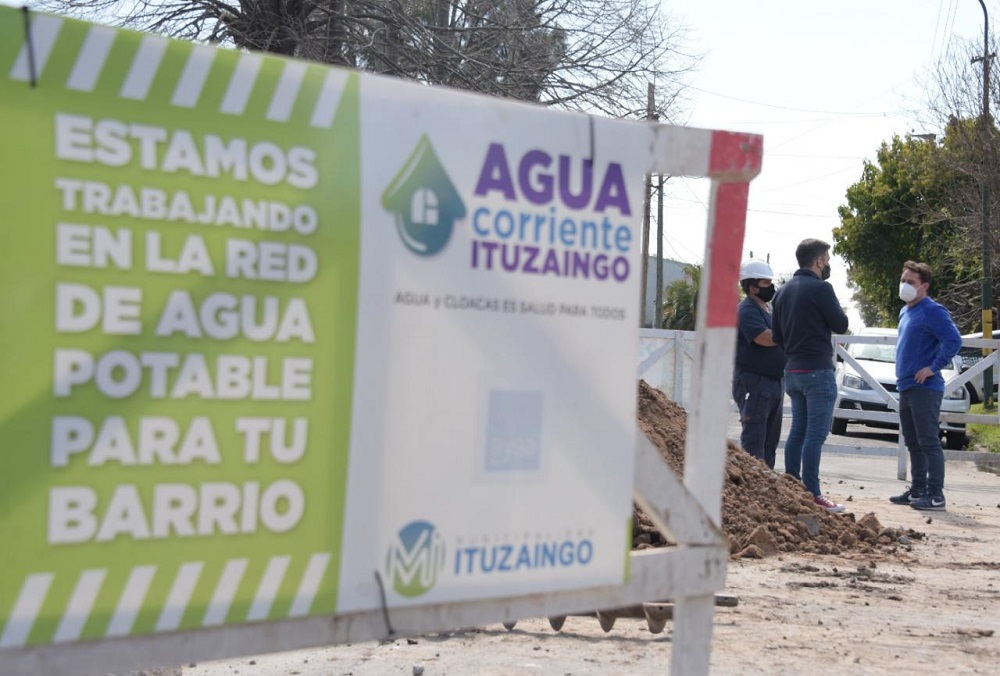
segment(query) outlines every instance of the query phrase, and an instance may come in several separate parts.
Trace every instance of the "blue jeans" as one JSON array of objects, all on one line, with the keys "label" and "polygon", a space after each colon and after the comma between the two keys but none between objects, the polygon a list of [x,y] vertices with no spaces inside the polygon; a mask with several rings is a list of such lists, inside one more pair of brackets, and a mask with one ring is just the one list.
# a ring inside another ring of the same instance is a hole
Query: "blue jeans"
[{"label": "blue jeans", "polygon": [[820,496],[819,470],[822,447],[830,430],[837,393],[835,375],[832,369],[799,373],[786,372],[786,390],[791,400],[792,422],[784,450],[785,460],[785,472],[802,480],[806,488],[815,496]]},{"label": "blue jeans", "polygon": [[945,470],[945,462],[940,437],[939,417],[944,393],[921,387],[914,387],[900,392],[900,427],[910,458],[911,466],[912,488],[914,493],[942,496]]},{"label": "blue jeans", "polygon": [[763,461],[773,470],[775,464],[776,450],[780,437],[783,411],[784,388],[782,380],[737,370],[734,374],[732,386],[734,400],[740,412],[742,431],[740,441],[743,448],[753,456]]}]

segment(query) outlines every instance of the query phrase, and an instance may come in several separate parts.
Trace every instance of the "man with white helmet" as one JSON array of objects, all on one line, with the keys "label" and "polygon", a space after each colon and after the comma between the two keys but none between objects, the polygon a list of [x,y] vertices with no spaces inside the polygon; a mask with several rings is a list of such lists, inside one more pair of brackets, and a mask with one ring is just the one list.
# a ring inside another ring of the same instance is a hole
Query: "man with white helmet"
[{"label": "man with white helmet", "polygon": [[732,384],[733,397],[739,410],[742,426],[741,445],[749,453],[774,468],[776,451],[781,431],[784,390],[785,357],[782,348],[775,343],[772,334],[772,315],[769,301],[774,297],[773,270],[765,261],[750,259],[741,264],[740,284],[746,296],[738,307],[738,335],[734,373]]}]

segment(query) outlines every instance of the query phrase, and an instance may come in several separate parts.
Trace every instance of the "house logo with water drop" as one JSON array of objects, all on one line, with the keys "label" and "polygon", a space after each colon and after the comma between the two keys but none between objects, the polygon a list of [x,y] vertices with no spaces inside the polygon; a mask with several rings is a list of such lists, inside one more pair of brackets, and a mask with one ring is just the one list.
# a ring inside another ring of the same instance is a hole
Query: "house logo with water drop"
[{"label": "house logo with water drop", "polygon": [[402,242],[412,252],[421,256],[432,256],[442,251],[448,243],[454,230],[455,223],[466,216],[466,207],[426,134],[424,134],[400,171],[382,195],[381,202],[384,208],[394,215],[396,228]]}]

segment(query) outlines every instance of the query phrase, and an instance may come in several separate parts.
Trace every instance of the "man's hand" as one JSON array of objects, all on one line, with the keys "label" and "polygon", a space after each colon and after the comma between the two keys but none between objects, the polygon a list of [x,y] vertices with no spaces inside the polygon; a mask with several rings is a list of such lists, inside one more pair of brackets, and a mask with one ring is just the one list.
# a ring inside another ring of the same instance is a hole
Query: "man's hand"
[{"label": "man's hand", "polygon": [[917,372],[914,377],[915,381],[919,384],[923,384],[926,380],[933,377],[935,372],[929,367],[924,367]]}]

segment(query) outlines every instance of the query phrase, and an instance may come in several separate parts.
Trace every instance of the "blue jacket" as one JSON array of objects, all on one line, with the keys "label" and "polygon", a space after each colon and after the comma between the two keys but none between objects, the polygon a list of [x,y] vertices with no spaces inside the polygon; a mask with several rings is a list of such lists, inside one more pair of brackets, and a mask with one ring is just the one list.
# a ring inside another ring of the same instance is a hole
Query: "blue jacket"
[{"label": "blue jacket", "polygon": [[848,319],[840,305],[832,286],[828,282],[822,281],[812,270],[798,269],[792,278],[779,289],[773,303],[773,339],[785,351],[787,371],[834,370],[832,333],[842,334],[848,330]]},{"label": "blue jacket", "polygon": [[[944,380],[940,373],[941,369],[950,367],[953,359],[961,347],[961,337],[947,309],[927,296],[913,307],[905,306],[900,310],[896,359],[897,387],[899,391],[920,387],[944,392]],[[914,379],[916,372],[928,366],[936,373],[919,385]]]}]

